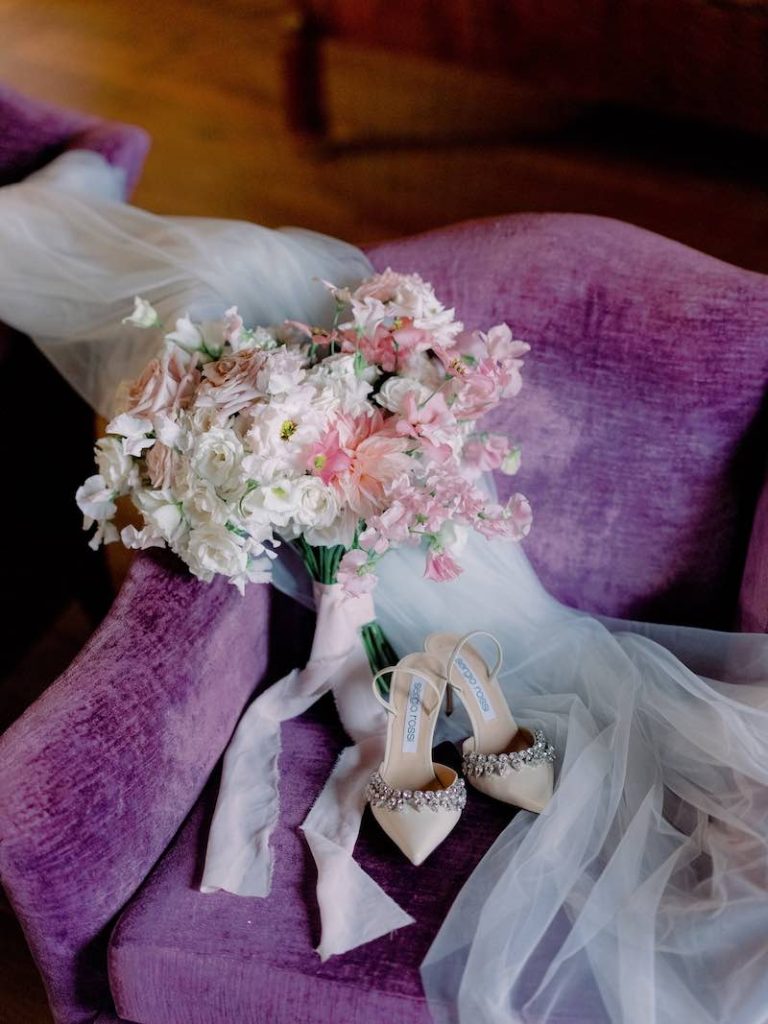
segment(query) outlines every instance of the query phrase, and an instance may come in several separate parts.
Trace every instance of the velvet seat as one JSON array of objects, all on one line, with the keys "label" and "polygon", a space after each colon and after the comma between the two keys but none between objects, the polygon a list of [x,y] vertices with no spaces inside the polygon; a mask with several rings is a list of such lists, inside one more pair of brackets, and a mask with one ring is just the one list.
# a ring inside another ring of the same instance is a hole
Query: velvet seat
[{"label": "velvet seat", "polygon": [[[264,586],[249,587],[243,599],[221,581],[206,586],[188,577],[171,558],[139,556],[110,615],[72,667],[0,741],[0,873],[44,976],[57,1023],[70,1024],[121,1019],[147,1023],[356,1024],[360,1021],[426,1022],[426,1007],[419,994],[418,964],[456,890],[506,820],[504,809],[475,798],[468,815],[431,862],[411,870],[369,823],[364,823],[358,854],[365,866],[418,923],[323,965],[312,951],[317,938],[311,866],[297,827],[343,741],[331,711],[323,707],[284,728],[283,815],[276,839],[278,862],[274,891],[267,902],[201,894],[196,890],[218,759],[251,692],[305,656],[311,621]],[[575,606],[606,613],[729,628],[738,619],[740,582],[748,579],[751,621],[766,621],[766,589],[754,588],[754,565],[764,564],[765,526],[752,527],[765,467],[765,399],[768,376],[768,281],[627,225],[591,217],[530,215],[475,222],[371,248],[374,266],[419,271],[468,324],[485,327],[504,319],[533,344],[521,398],[502,413],[501,422],[524,442],[524,463],[515,485],[531,496],[537,518],[526,549],[548,588]],[[587,1024],[594,994],[586,991],[569,1020]]]}]

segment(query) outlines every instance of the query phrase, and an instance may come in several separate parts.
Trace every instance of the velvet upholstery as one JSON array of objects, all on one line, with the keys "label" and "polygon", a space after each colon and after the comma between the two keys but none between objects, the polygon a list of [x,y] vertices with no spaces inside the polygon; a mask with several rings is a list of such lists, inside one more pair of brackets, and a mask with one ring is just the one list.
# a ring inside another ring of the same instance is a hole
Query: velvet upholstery
[{"label": "velvet upholstery", "polygon": [[5,733],[0,746],[0,876],[45,980],[56,1021],[88,1021],[111,1002],[104,965],[105,927],[144,879],[201,792],[255,684],[264,676],[267,660],[268,587],[252,586],[243,599],[224,580],[205,587],[166,560],[143,558],[136,563],[109,616],[67,672]]},{"label": "velvet upholstery", "polygon": [[765,471],[768,358],[768,278],[733,267],[636,227],[603,218],[573,215],[525,215],[467,223],[374,248],[368,253],[376,267],[419,272],[467,324],[485,328],[503,320],[532,345],[524,373],[525,387],[512,406],[500,409],[494,421],[523,442],[523,463],[518,478],[498,481],[502,493],[517,487],[532,500],[535,521],[525,548],[544,583],[560,600],[585,610],[641,620],[730,628],[736,620],[738,595],[758,493]]},{"label": "velvet upholstery", "polygon": [[[502,807],[473,800],[479,832],[471,837],[473,816],[448,839],[445,856],[412,872],[366,820],[360,842],[361,861],[418,920],[415,926],[322,965],[311,951],[318,935],[312,900],[313,874],[296,828],[342,742],[326,706],[286,726],[283,799],[274,894],[265,902],[199,894],[195,887],[216,777],[181,827],[202,790],[253,687],[264,677],[267,648],[284,662],[301,663],[311,625],[305,613],[287,607],[264,587],[251,587],[243,600],[226,584],[203,585],[184,576],[170,561],[141,555],[107,621],[72,667],[0,742],[0,873],[43,973],[59,1024],[112,1021],[111,994],[122,1018],[146,1024],[239,1022],[356,1024],[361,1021],[425,1022],[416,966],[457,887],[506,819]],[[560,596],[588,609],[722,625],[732,620],[764,463],[758,434],[766,379],[767,281],[626,225],[588,217],[522,216],[472,223],[370,249],[375,266],[420,271],[469,323],[485,326],[504,318],[534,344],[522,398],[505,413],[527,451],[518,484],[533,498],[537,519],[527,547],[545,582]],[[581,1024],[588,1024],[593,993],[584,992]],[[108,946],[109,987],[105,948],[112,921],[124,906]],[[275,641],[266,643],[270,605]]]},{"label": "velvet upholstery", "polygon": [[122,167],[126,173],[126,195],[132,193],[140,175],[149,145],[149,135],[139,127],[113,122],[31,99],[0,83],[0,186],[18,181],[42,167],[63,151],[74,148],[87,149],[100,153],[113,165]]}]

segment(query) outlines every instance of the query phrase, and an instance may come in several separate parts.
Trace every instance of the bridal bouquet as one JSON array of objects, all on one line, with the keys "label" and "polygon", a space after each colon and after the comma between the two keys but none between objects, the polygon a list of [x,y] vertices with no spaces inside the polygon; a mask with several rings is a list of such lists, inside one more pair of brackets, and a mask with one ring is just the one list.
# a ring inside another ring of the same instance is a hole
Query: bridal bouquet
[{"label": "bridal bouquet", "polygon": [[[468,333],[420,277],[385,271],[351,291],[328,284],[337,310],[330,330],[289,320],[277,328],[247,327],[233,306],[218,323],[195,323],[185,316],[164,337],[162,351],[118,397],[119,411],[96,446],[97,472],[76,493],[87,527],[97,526],[90,546],[120,539],[128,548],[170,547],[202,581],[223,575],[242,592],[248,581],[268,581],[276,548],[283,542],[296,547],[315,582],[340,585],[348,596],[361,596],[375,587],[377,563],[396,545],[423,545],[427,578],[447,581],[461,573],[460,551],[467,529],[520,541],[530,529],[531,511],[527,500],[517,493],[504,506],[490,499],[476,482],[483,471],[498,469],[513,474],[519,465],[519,449],[502,436],[477,429],[477,419],[520,390],[522,358],[530,346],[515,339],[506,324]],[[127,495],[141,516],[141,526],[115,527],[116,498]],[[155,309],[138,297],[128,322],[145,329],[161,328]],[[376,631],[367,640],[385,643]]]}]

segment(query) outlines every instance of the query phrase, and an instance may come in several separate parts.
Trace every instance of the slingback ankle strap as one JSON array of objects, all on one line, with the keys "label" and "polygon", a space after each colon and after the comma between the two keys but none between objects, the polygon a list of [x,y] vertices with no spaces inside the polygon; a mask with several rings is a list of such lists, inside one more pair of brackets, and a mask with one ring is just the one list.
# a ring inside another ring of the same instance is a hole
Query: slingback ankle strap
[{"label": "slingback ankle strap", "polygon": [[[446,714],[450,716],[454,710],[453,691],[460,692],[460,688],[452,684],[452,674],[455,663],[460,653],[468,644],[470,640],[476,637],[486,637],[491,639],[495,645],[497,658],[493,669],[489,671],[489,679],[495,679],[503,664],[503,650],[497,638],[493,633],[483,630],[473,630],[461,637],[453,649],[449,657],[446,668],[447,687],[446,694]],[[488,669],[488,663],[482,653],[477,651],[480,656]]]},{"label": "slingback ankle strap", "polygon": [[379,670],[374,676],[372,682],[372,687],[375,698],[388,713],[393,715],[397,714],[396,709],[392,707],[390,703],[383,698],[378,687],[379,680],[383,675],[401,672],[420,679],[427,683],[432,690],[437,696],[436,702],[429,707],[423,703],[422,705],[426,714],[431,715],[436,708],[443,702],[443,691],[421,670],[407,666],[395,666]]}]

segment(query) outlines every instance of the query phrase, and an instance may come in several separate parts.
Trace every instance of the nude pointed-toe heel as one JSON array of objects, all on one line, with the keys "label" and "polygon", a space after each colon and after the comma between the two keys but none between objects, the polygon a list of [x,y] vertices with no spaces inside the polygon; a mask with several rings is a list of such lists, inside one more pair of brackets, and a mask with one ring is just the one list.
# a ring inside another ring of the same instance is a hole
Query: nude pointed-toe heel
[{"label": "nude pointed-toe heel", "polygon": [[[463,744],[463,770],[468,782],[475,788],[496,800],[538,813],[544,809],[553,793],[555,751],[540,729],[532,730],[519,726],[512,715],[497,678],[502,662],[501,646],[494,635],[478,629],[461,637],[451,634],[433,634],[426,639],[426,651],[442,664],[448,686],[449,712],[453,693],[459,695],[469,715],[473,733]],[[481,636],[490,637],[496,648],[496,663],[492,669],[468,641]]]},{"label": "nude pointed-toe heel", "polygon": [[[380,767],[371,777],[365,794],[375,818],[382,829],[414,865],[420,865],[450,833],[457,824],[466,801],[465,782],[449,767],[432,761],[432,745],[435,726],[442,702],[446,685],[439,663],[425,653],[416,653],[403,658],[396,667],[379,672],[374,679],[374,694],[389,714],[385,755]],[[379,691],[379,680],[386,674],[391,674],[388,700],[384,700]]]}]

